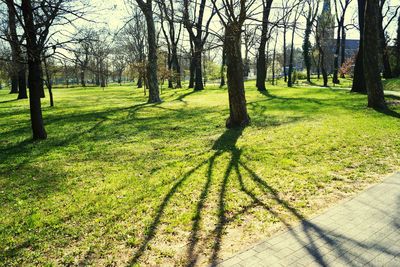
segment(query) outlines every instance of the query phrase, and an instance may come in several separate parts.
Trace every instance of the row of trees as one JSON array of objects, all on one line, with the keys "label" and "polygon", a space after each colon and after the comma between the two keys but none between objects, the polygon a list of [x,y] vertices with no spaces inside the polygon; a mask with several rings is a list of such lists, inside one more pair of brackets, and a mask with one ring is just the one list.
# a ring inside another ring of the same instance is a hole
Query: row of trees
[{"label": "row of trees", "polygon": [[[189,87],[197,91],[204,89],[204,65],[206,52],[219,54],[221,69],[221,85],[224,85],[226,71],[230,111],[226,124],[229,128],[246,126],[250,121],[247,111],[244,82],[250,71],[251,54],[255,59],[258,91],[266,91],[267,68],[272,65],[272,78],[276,76],[277,66],[281,64],[285,81],[292,87],[296,50],[295,45],[296,35],[303,36],[302,54],[309,83],[313,70],[322,73],[325,87],[328,83],[328,74],[333,73],[333,83],[339,83],[339,69],[345,62],[345,48],[346,32],[352,23],[346,23],[346,15],[352,0],[333,0],[334,13],[329,0],[298,0],[277,2],[277,0],[232,0],[182,0],[125,0],[132,9],[130,18],[117,33],[111,34],[107,30],[80,29],[78,33],[67,38],[61,27],[78,19],[85,19],[85,11],[89,4],[78,0],[42,0],[38,1],[22,0],[20,4],[11,0],[2,0],[1,9],[8,19],[2,21],[3,29],[2,39],[9,43],[10,55],[1,57],[2,62],[8,62],[11,84],[11,92],[18,93],[18,98],[27,98],[26,72],[28,68],[28,82],[33,138],[42,139],[47,137],[42,118],[40,98],[44,96],[44,82],[48,88],[52,103],[51,90],[55,66],[61,64],[73,66],[82,86],[86,86],[89,74],[94,84],[105,87],[111,75],[121,82],[123,74],[129,72],[130,79],[136,76],[138,87],[148,87],[148,103],[161,102],[159,85],[166,79],[170,88],[182,88],[182,54],[187,55],[189,74]],[[383,75],[387,77],[400,73],[400,30],[398,30],[396,66],[391,70],[389,59],[388,44],[393,38],[385,34],[389,26],[397,17],[400,7],[391,5],[387,0],[358,0],[358,26],[360,33],[360,46],[355,65],[353,91],[368,93],[369,106],[376,108],[386,108],[380,78],[380,62],[383,62]],[[282,62],[278,64],[280,55],[277,51],[277,45],[282,45]],[[370,19],[364,20],[366,13]],[[363,68],[367,64],[374,67]]]}]

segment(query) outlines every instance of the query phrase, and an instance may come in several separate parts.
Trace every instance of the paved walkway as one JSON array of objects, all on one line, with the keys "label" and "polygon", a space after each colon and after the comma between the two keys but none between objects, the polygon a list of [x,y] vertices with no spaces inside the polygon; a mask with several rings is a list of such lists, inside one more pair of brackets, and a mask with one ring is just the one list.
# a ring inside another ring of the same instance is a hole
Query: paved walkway
[{"label": "paved walkway", "polygon": [[281,234],[274,236],[250,249],[222,262],[219,266],[336,266],[400,266],[400,172],[387,178],[380,184],[374,186],[352,199],[336,206],[319,216],[308,221],[304,221],[299,225]]}]

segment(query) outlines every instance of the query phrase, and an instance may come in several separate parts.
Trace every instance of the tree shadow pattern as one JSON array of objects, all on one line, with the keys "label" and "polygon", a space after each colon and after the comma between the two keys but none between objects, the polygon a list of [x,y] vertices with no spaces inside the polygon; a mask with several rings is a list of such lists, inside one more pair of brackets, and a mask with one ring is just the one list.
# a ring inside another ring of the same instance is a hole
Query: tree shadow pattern
[{"label": "tree shadow pattern", "polygon": [[[342,260],[351,265],[354,254],[346,248],[346,244],[373,251],[377,251],[396,256],[399,252],[377,244],[368,244],[331,231],[313,223],[305,218],[301,212],[280,196],[280,192],[270,185],[267,181],[252,170],[243,159],[243,150],[235,145],[242,134],[242,129],[231,129],[225,131],[215,142],[212,148],[214,152],[211,156],[186,173],[178,180],[167,194],[154,215],[154,219],[150,225],[150,229],[128,265],[133,265],[138,263],[152,240],[156,236],[158,227],[165,210],[177,191],[192,174],[203,166],[207,165],[206,175],[203,187],[197,201],[195,214],[193,217],[191,229],[186,248],[186,256],[182,264],[186,266],[195,266],[199,264],[199,255],[204,254],[203,247],[200,243],[202,216],[209,211],[204,208],[212,185],[213,173],[217,158],[224,154],[228,154],[229,161],[223,174],[222,181],[218,186],[217,222],[213,231],[205,237],[206,242],[211,248],[211,252],[206,255],[208,261],[213,267],[221,263],[220,254],[225,235],[224,234],[226,227],[241,215],[249,212],[252,208],[259,207],[268,212],[288,229],[291,235],[301,244],[320,266],[328,266],[316,240],[323,240]],[[226,195],[229,188],[228,181],[236,177],[241,192],[248,196],[250,203],[242,207],[236,212],[228,215],[226,205]],[[247,175],[262,193],[261,195],[256,193],[248,187],[243,175]],[[292,227],[294,223],[283,214],[288,213],[293,218],[300,222],[301,231],[294,231]],[[369,262],[361,257],[359,261],[365,265]],[[265,202],[264,197],[268,198],[274,205]],[[284,212],[277,211],[276,204],[282,208]]]}]

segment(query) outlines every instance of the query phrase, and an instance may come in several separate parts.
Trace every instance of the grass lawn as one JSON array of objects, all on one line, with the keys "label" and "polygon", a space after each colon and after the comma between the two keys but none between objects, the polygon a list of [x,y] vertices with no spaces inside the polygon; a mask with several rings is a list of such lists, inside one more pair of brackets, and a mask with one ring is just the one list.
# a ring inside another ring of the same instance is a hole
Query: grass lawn
[{"label": "grass lawn", "polygon": [[389,80],[385,80],[383,81],[385,88],[385,90],[394,91],[400,92],[400,79],[387,79]]},{"label": "grass lawn", "polygon": [[[162,96],[164,103],[156,105],[146,104],[142,91],[128,86],[113,86],[104,90],[97,88],[55,89],[55,108],[48,107],[48,98],[44,102],[44,118],[49,137],[46,141],[32,143],[29,120],[28,100],[14,101],[15,95],[8,95],[4,89],[0,91],[0,266],[53,265],[184,265],[190,263],[205,264],[238,251],[305,217],[311,216],[379,180],[383,176],[400,168],[400,119],[366,108],[366,96],[335,90],[319,88],[296,88],[270,87],[269,94],[261,94],[255,90],[254,82],[248,82],[246,91],[252,125],[243,130],[225,130],[224,123],[228,113],[227,89],[211,88],[195,93],[188,89],[166,90]],[[392,105],[395,111],[400,113],[400,105]]]}]

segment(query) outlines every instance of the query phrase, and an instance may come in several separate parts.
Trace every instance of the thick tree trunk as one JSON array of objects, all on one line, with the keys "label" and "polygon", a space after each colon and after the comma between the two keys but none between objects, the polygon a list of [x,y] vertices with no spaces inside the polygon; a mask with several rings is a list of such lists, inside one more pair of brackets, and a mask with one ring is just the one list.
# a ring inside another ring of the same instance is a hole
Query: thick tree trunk
[{"label": "thick tree trunk", "polygon": [[141,6],[143,13],[145,14],[147,26],[148,40],[148,56],[147,73],[147,77],[146,81],[149,88],[149,94],[148,103],[157,103],[161,102],[159,94],[159,90],[157,70],[157,53],[156,34],[151,3],[146,5],[146,7]]},{"label": "thick tree trunk", "polygon": [[351,92],[363,93],[367,93],[364,74],[364,16],[365,4],[365,0],[358,0],[358,13],[360,29],[360,41],[359,50],[357,54],[354,70],[354,75],[352,87]]},{"label": "thick tree trunk", "polygon": [[379,12],[380,12],[378,0],[366,0],[365,17],[369,18],[365,20],[364,29],[364,54],[363,58],[364,62],[364,74],[366,82],[368,97],[368,107],[379,109],[383,109],[387,108],[384,96],[383,86],[381,80],[379,64],[380,51],[380,46],[379,39],[380,41]]},{"label": "thick tree trunk", "polygon": [[18,94],[18,75],[16,73],[12,73],[10,78],[11,82],[11,87],[10,94]]},{"label": "thick tree trunk", "polygon": [[241,27],[235,23],[227,24],[225,35],[226,58],[227,68],[228,90],[229,97],[230,115],[226,122],[226,128],[243,127],[250,123],[250,119],[247,112],[243,74],[243,64],[241,54]]},{"label": "thick tree trunk", "polygon": [[201,44],[196,44],[195,47],[195,86],[194,90],[196,91],[200,91],[204,89],[203,79],[203,75],[202,56],[202,52],[203,48],[202,48]]},{"label": "thick tree trunk", "polygon": [[29,73],[28,77],[29,81],[30,106],[31,122],[32,129],[33,135],[33,139],[47,139],[47,134],[45,130],[42,116],[41,103],[41,92],[44,92],[43,83],[43,73],[40,58],[40,50],[37,43],[37,35],[34,23],[33,12],[31,2],[30,0],[22,0],[21,4],[25,25],[25,31],[27,42],[28,63]]},{"label": "thick tree trunk", "polygon": [[18,74],[18,82],[19,92],[18,99],[24,99],[28,98],[27,93],[26,73],[26,71],[25,64],[21,63],[20,66],[21,64]]}]

